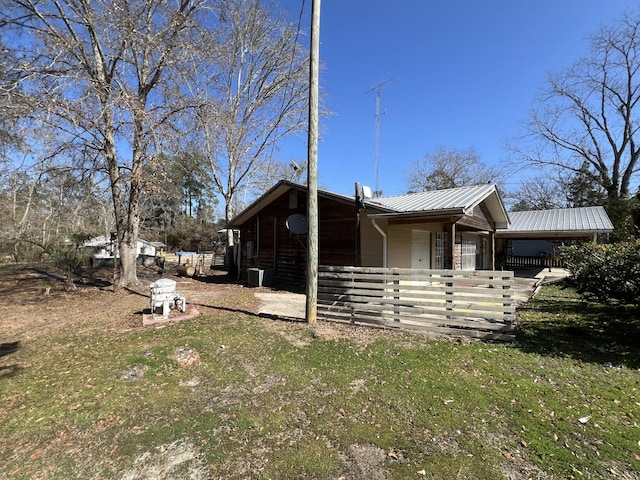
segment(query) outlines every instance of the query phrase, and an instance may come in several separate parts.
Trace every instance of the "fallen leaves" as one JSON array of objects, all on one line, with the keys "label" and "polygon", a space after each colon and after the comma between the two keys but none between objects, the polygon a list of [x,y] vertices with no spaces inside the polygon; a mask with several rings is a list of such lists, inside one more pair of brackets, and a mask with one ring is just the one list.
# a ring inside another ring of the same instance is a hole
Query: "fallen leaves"
[{"label": "fallen leaves", "polygon": [[591,415],[587,415],[587,416],[580,417],[578,420],[581,424],[585,424],[588,423],[591,418]]},{"label": "fallen leaves", "polygon": [[391,449],[387,454],[387,456],[394,459],[395,460],[399,461],[403,459],[404,459],[404,455],[400,452],[398,452],[393,449]]},{"label": "fallen leaves", "polygon": [[433,395],[432,398],[438,400],[442,401],[444,405],[448,405],[454,402],[454,399],[448,398],[444,398],[437,395]]}]

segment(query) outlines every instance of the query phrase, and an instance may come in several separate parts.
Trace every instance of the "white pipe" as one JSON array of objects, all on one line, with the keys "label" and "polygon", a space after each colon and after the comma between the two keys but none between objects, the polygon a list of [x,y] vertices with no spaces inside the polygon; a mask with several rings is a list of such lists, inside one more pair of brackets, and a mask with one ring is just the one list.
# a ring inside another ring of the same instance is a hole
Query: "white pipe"
[{"label": "white pipe", "polygon": [[382,235],[383,239],[383,268],[387,268],[387,235],[377,223],[375,218],[371,216],[371,221],[374,228]]},{"label": "white pipe", "polygon": [[[237,242],[234,242],[234,251],[235,259],[237,267],[237,281],[239,281],[241,277],[241,261],[242,257],[241,252],[240,232],[241,231],[237,230]],[[235,238],[236,231],[232,230],[232,234]]]}]

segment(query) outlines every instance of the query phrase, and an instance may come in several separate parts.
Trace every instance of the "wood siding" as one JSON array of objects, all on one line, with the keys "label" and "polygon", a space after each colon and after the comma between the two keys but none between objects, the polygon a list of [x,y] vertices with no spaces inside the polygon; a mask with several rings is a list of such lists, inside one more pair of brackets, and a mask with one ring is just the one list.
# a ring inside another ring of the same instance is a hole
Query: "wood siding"
[{"label": "wood siding", "polygon": [[[387,249],[387,265],[402,268],[412,268],[412,231],[430,231],[430,242],[419,242],[415,245],[430,244],[429,268],[436,267],[436,233],[439,233],[439,260],[437,267],[459,269],[461,265],[460,245],[455,242],[463,232],[472,233],[489,232],[489,268],[496,267],[493,258],[493,243],[494,221],[484,203],[474,208],[470,215],[463,216],[450,214],[432,215],[428,213],[408,216],[401,214],[382,213],[372,208],[357,212],[355,199],[333,194],[319,192],[319,263],[327,265],[343,265],[380,267],[385,264],[384,251],[384,237],[372,224],[370,216],[375,213],[377,225],[386,233]],[[255,204],[242,214],[242,223],[233,225],[240,230],[240,270],[243,275],[250,268],[270,269],[269,275],[276,283],[304,285],[305,281],[307,254],[307,236],[292,234],[286,227],[286,219],[293,214],[306,215],[306,191],[303,187],[283,184]]]},{"label": "wood siding", "polygon": [[[286,227],[286,219],[293,214],[301,214],[306,216],[306,191],[296,191],[295,195],[290,195],[291,189],[266,206],[240,226],[241,266],[244,273],[249,268],[275,269],[275,282],[293,285],[304,285],[307,259],[307,235],[292,234]],[[323,264],[336,265],[356,265],[358,242],[355,205],[328,198],[319,197],[319,262]],[[249,248],[248,242],[253,245]]]},{"label": "wood siding", "polygon": [[494,223],[491,219],[490,214],[484,206],[476,206],[473,210],[471,215],[464,215],[457,223],[458,228],[461,230],[469,229],[474,230],[495,231]]},{"label": "wood siding", "polygon": [[[366,212],[360,212],[360,230],[361,240],[360,242],[361,252],[360,256],[361,260],[360,266],[383,267],[383,236],[373,225],[371,219]],[[387,230],[387,219],[376,219],[377,223],[383,231]]]}]

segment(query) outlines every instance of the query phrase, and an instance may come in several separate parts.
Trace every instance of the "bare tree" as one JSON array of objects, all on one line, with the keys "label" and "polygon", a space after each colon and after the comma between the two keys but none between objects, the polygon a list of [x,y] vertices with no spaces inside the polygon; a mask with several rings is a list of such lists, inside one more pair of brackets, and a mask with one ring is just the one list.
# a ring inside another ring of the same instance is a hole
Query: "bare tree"
[{"label": "bare tree", "polygon": [[594,182],[605,191],[610,213],[628,200],[632,189],[637,184],[638,160],[640,155],[638,103],[640,99],[640,15],[626,15],[619,25],[602,29],[591,38],[591,45],[588,55],[566,69],[549,77],[548,83],[539,96],[537,107],[531,112],[525,133],[518,143],[510,146],[522,164],[554,171],[579,174],[586,164]]},{"label": "bare tree", "polygon": [[[73,169],[56,166],[51,160],[45,161],[33,152],[24,150],[19,158],[16,151],[12,156],[12,162],[3,171],[3,180],[0,184],[0,216],[3,220],[0,224],[0,252],[22,261],[34,258],[34,246],[50,244],[70,239],[76,233],[94,233],[100,231],[99,222],[112,218],[112,212],[101,210],[103,205],[110,203],[105,196],[105,188],[96,185],[93,174],[83,177]],[[41,143],[39,152],[42,153],[46,145]]]},{"label": "bare tree", "polygon": [[[274,5],[254,0],[219,0],[214,3],[218,20],[209,39],[210,61],[194,70],[196,74],[191,80],[192,91],[202,100],[195,112],[192,122],[196,130],[190,138],[193,148],[206,158],[212,173],[215,188],[225,201],[225,221],[232,219],[238,193],[256,179],[256,172],[261,169],[265,172],[273,162],[279,143],[284,137],[303,130],[306,125],[306,116],[308,81],[308,54],[299,44],[299,27],[285,19],[282,13],[278,13]],[[228,243],[233,244],[233,232],[229,232]]]},{"label": "bare tree", "polygon": [[509,193],[508,198],[514,201],[510,209],[512,211],[541,210],[563,208],[567,207],[565,193],[560,183],[555,179],[542,176],[531,177],[523,178],[520,187]]},{"label": "bare tree", "polygon": [[185,106],[164,97],[175,77],[168,74],[180,69],[197,41],[190,34],[195,33],[202,0],[5,0],[0,15],[0,24],[5,35],[10,35],[13,63],[6,68],[19,73],[22,91],[30,100],[33,110],[30,121],[56,127],[58,145],[54,158],[75,162],[85,168],[95,168],[108,174],[115,217],[121,264],[120,285],[138,284],[135,261],[139,224],[140,199],[145,185],[144,166],[157,152],[159,135],[174,113]]},{"label": "bare tree", "polygon": [[433,152],[426,154],[424,158],[416,160],[410,169],[405,172],[409,191],[415,192],[459,187],[485,183],[496,183],[502,178],[500,171],[482,162],[479,155],[475,149],[460,150],[444,147],[440,147]]},{"label": "bare tree", "polygon": [[249,200],[252,200],[262,194],[274,185],[277,181],[284,180],[295,182],[301,182],[306,178],[307,166],[307,162],[300,162],[292,161],[288,164],[273,158],[263,163],[249,175],[244,183],[238,190],[238,197],[234,207],[234,211],[239,211],[245,208]]}]

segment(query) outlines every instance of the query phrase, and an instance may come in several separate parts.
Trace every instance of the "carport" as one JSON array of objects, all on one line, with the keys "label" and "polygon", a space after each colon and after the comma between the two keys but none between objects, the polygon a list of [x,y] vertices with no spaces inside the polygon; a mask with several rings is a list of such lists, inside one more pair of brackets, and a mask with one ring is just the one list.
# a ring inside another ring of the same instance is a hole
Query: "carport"
[{"label": "carport", "polygon": [[556,255],[559,246],[580,242],[597,242],[604,236],[613,231],[613,226],[603,206],[515,212],[509,212],[510,227],[497,229],[496,234],[496,249],[499,259],[499,264],[508,269],[537,267],[558,268],[562,266],[560,260]]}]

